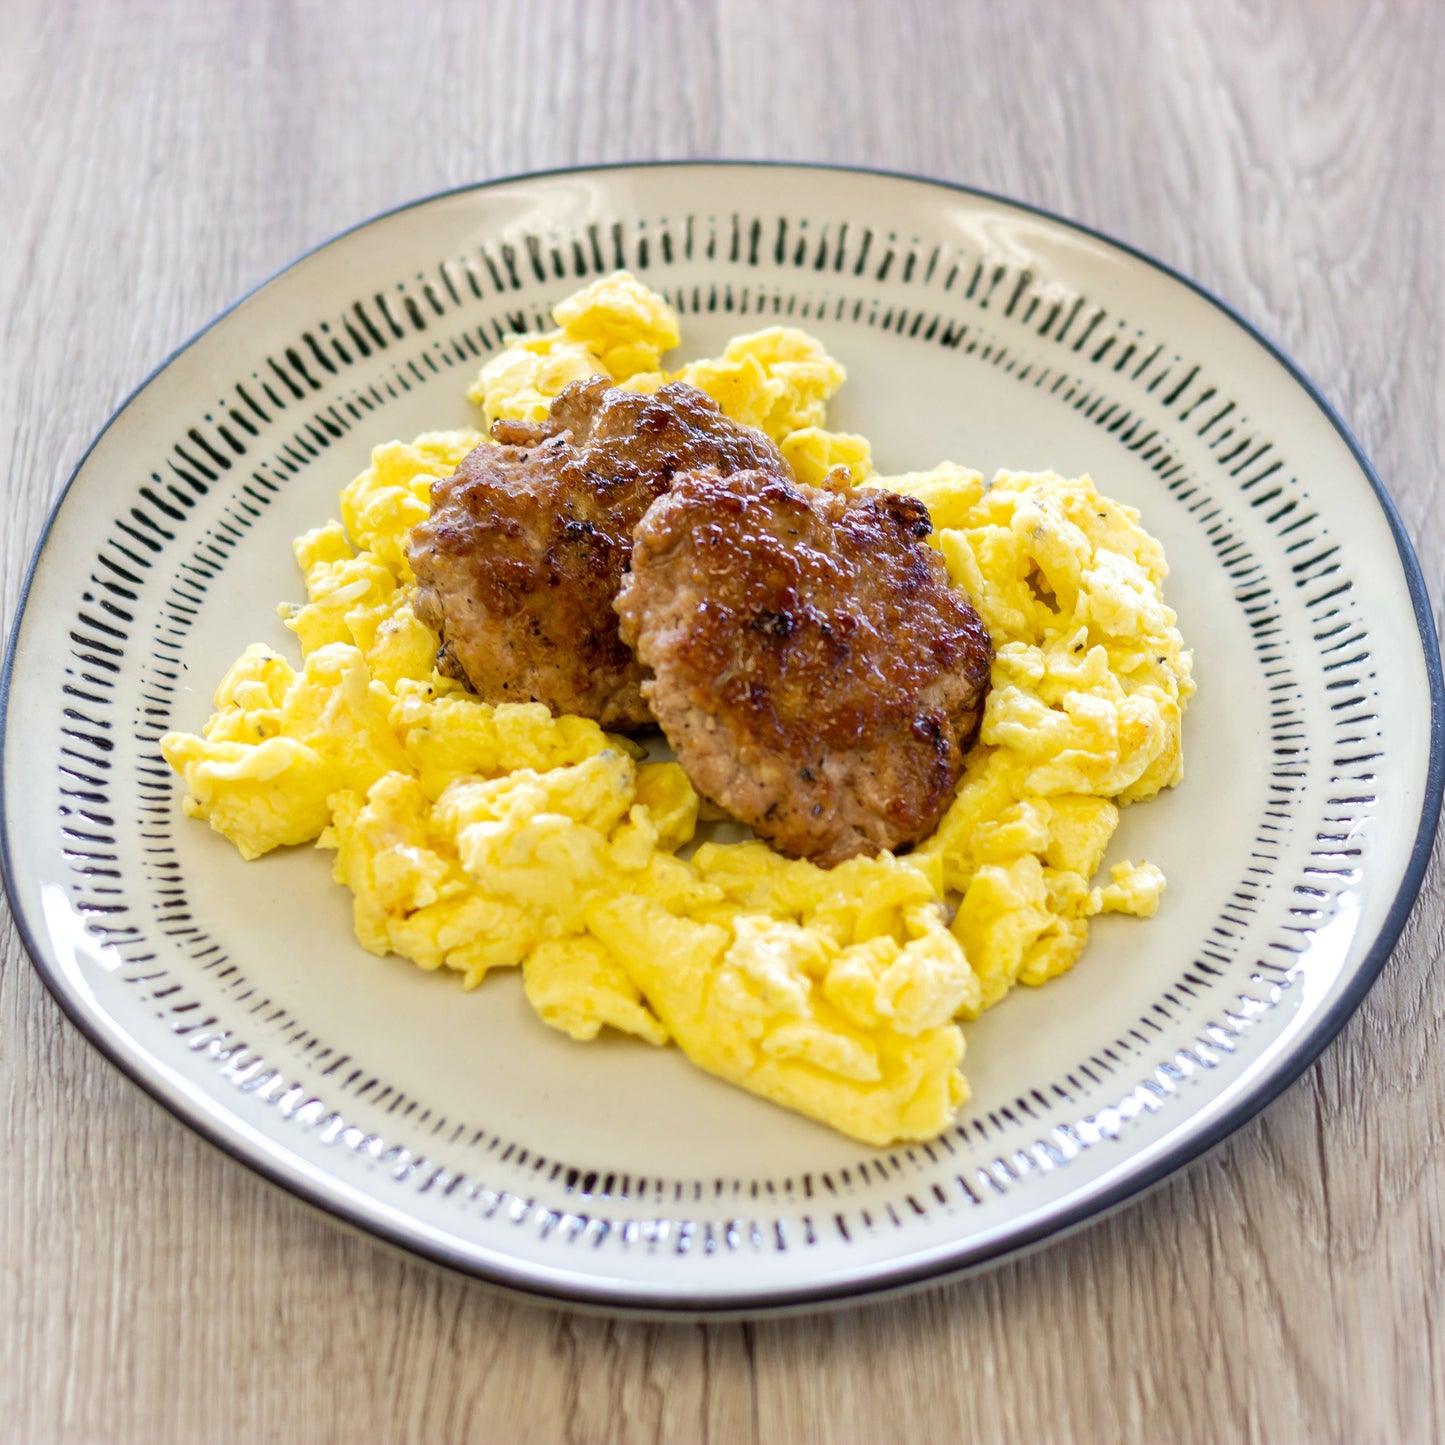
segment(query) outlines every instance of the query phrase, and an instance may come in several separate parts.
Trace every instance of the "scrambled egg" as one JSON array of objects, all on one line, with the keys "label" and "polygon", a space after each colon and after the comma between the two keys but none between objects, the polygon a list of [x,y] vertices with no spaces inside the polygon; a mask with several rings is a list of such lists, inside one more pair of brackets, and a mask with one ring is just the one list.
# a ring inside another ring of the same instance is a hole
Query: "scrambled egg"
[{"label": "scrambled egg", "polygon": [[707,393],[732,420],[760,429],[776,442],[800,481],[815,485],[832,468],[847,465],[856,484],[872,474],[870,447],[864,437],[824,430],[827,403],[846,379],[844,370],[810,334],[794,328],[775,327],[731,339],[721,357],[691,362],[672,372],[661,369],[661,354],[679,345],[678,319],[663,297],[641,285],[626,271],[599,279],[553,309],[556,331],[518,336],[483,368],[468,398],[481,407],[487,428],[498,418],[538,422],[546,416],[553,398],[570,383],[602,374],[625,388],[651,393],[668,382],[682,381]]},{"label": "scrambled egg", "polygon": [[1154,913],[1165,881],[1152,864],[1123,863],[1094,883],[1121,809],[1179,781],[1181,714],[1193,690],[1189,657],[1162,594],[1164,555],[1133,511],[1098,494],[1090,480],[1002,472],[991,484],[956,464],[896,477],[874,476],[866,440],[825,430],[826,406],[845,374],[813,337],[780,327],[733,339],[721,357],[662,371],[661,354],[679,343],[678,321],[661,297],[619,272],[557,306],[555,332],[517,338],[485,366],[471,394],[485,417],[539,418],[569,382],[600,373],[643,391],[680,378],[707,391],[729,415],[768,432],[804,481],[846,465],[856,483],[916,494],[930,507],[933,546],[978,607],[998,649],[981,734],[953,803],[933,838],[909,855],[854,859],[831,870],[782,858],[760,842],[697,843],[700,798],[676,763],[646,763],[637,745],[540,705],[487,704],[433,670],[437,639],[413,614],[407,536],[428,510],[429,486],[485,438],[477,431],[440,432],[375,448],[370,466],[340,494],[341,518],[296,540],[308,601],[280,611],[301,645],[300,670],[263,643],[250,645],[221,681],[204,735],[167,734],[161,751],[186,782],[185,811],[223,833],[247,859],[308,840],[335,852],[334,876],[353,893],[356,935],[366,949],[457,972],[472,989],[495,967],[521,967],[526,996],[543,1022],[585,1042],[608,1026],[660,1046],[672,1040],[701,1068],[874,1145],[938,1135],[967,1096],[961,1027],[1021,983],[1040,984],[1073,966],[1099,912]]}]

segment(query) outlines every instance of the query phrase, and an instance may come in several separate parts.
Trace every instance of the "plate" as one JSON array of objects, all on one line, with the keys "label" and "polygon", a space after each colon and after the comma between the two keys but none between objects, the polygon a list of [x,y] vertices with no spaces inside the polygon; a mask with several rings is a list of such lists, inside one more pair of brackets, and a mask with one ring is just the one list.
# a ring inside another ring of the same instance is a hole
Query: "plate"
[{"label": "plate", "polygon": [[[311,252],[237,304],[164,364],[113,417],[70,479],[34,561],[7,660],[3,764],[5,881],[29,951],[65,1012],[105,1054],[180,1118],[260,1173],[338,1217],[419,1254],[532,1297],[659,1314],[753,1314],[860,1298],[940,1279],[1046,1239],[1128,1198],[1217,1143],[1294,1079],[1344,1023],[1391,952],[1423,875],[1441,798],[1440,663],[1418,566],[1385,491],[1337,415],[1288,359],[1218,301],[1147,257],[1063,220],[970,190],[905,177],[798,166],[668,164],[535,175],[442,194],[373,220]],[[1151,858],[1171,880],[1156,920],[1101,919],[1080,966],[1043,990],[1022,990],[967,1030],[973,1101],[941,1139],[914,1147],[871,1151],[696,1072],[678,1054],[615,1038],[583,1049],[540,1025],[510,975],[465,996],[453,981],[360,951],[325,856],[304,848],[247,865],[210,830],[187,821],[156,741],[166,729],[200,727],[222,668],[251,639],[286,646],[274,606],[300,592],[288,541],[328,517],[375,442],[472,421],[464,391],[486,356],[587,279],[625,265],[681,311],[687,353],[707,354],[733,333],[780,321],[809,327],[849,369],[831,424],[870,436],[881,471],[923,468],[937,461],[1091,474],[1104,491],[1139,508],[1171,558],[1170,600],[1195,651],[1199,693],[1186,722],[1187,779],[1174,793],[1125,814],[1114,855]]]}]

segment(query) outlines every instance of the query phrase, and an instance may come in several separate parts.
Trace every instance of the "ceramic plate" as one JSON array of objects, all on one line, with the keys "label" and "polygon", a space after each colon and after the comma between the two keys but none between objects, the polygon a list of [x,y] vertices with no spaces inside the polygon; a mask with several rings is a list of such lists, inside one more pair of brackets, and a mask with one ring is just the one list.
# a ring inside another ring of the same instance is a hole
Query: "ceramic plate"
[{"label": "ceramic plate", "polygon": [[[942,1278],[1059,1233],[1154,1183],[1225,1136],[1301,1073],[1358,1003],[1396,940],[1425,868],[1441,787],[1439,660],[1418,568],[1386,494],[1338,417],[1289,361],[1220,303],[1142,255],[1061,220],[975,192],[907,178],[799,166],[661,165],[540,175],[446,193],[369,222],[306,256],[224,314],[142,385],[87,452],[48,525],[12,638],[3,717],[6,885],[31,954],[65,1011],[103,1052],[177,1115],[246,1164],[335,1215],[431,1259],[540,1298],[661,1313],[748,1313],[851,1299]],[[1187,779],[1158,802],[1126,811],[1113,852],[1159,863],[1171,882],[1156,920],[1102,919],[1077,970],[1042,990],[1021,990],[966,1031],[974,1100],[936,1142],[875,1152],[698,1073],[680,1055],[619,1038],[579,1047],[532,1017],[516,976],[492,976],[480,990],[360,951],[326,855],[300,848],[248,865],[204,826],[187,821],[156,741],[169,728],[199,729],[221,670],[252,639],[287,646],[275,603],[301,594],[289,539],[335,514],[337,489],[365,466],[373,443],[473,421],[464,390],[509,330],[542,325],[551,302],[621,265],[666,294],[682,315],[686,352],[705,355],[733,333],[785,321],[816,332],[850,372],[832,424],[870,436],[881,471],[927,467],[945,456],[977,467],[1090,472],[1104,491],[1139,508],[1171,558],[1169,596],[1195,654],[1199,692],[1186,721]]]}]

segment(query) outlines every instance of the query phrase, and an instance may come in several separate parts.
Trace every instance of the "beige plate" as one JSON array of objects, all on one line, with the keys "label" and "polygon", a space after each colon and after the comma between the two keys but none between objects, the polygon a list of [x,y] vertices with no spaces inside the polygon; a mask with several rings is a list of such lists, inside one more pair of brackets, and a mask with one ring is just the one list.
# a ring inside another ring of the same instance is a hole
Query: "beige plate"
[{"label": "beige plate", "polygon": [[[144,384],[103,431],[69,483],[38,553],[7,661],[3,774],[6,883],[30,951],[58,1001],[98,1047],[177,1115],[244,1162],[333,1214],[428,1257],[536,1297],[659,1313],[751,1313],[839,1301],[937,1279],[1044,1239],[1128,1197],[1210,1147],[1288,1084],[1344,1023],[1386,958],[1418,889],[1437,815],[1441,785],[1439,660],[1418,568],[1385,493],[1337,416],[1290,362],[1220,303],[1141,255],[1068,223],[1001,200],[921,180],[805,167],[670,164],[523,177],[431,198],[363,225],[304,257],[218,319]],[[814,330],[850,371],[832,422],[871,436],[883,471],[959,462],[1092,474],[1105,492],[1139,507],[1172,561],[1170,589],[1201,685],[1187,722],[1188,778],[1176,792],[1124,816],[1114,856],[1146,856],[1166,870],[1171,890],[1153,923],[1105,918],[1073,975],[1010,999],[967,1032],[975,1103],[932,1145],[874,1153],[698,1073],[677,1054],[618,1039],[581,1049],[540,1025],[510,976],[463,996],[453,980],[361,952],[324,856],[302,849],[246,866],[209,830],[185,822],[157,736],[203,723],[219,665],[256,638],[286,646],[273,605],[298,591],[289,538],[335,512],[335,494],[380,440],[470,422],[465,385],[508,328],[539,324],[551,302],[621,264],[667,294],[682,313],[687,350],[702,355],[732,333],[783,318]]]}]

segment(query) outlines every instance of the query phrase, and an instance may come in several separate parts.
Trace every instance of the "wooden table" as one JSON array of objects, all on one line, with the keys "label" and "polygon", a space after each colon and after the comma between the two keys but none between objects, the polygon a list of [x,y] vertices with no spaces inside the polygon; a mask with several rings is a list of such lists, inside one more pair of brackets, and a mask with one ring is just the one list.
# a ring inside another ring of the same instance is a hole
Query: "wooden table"
[{"label": "wooden table", "polygon": [[[302,249],[381,208],[460,181],[593,160],[720,155],[849,161],[964,180],[1060,211],[1144,247],[1213,288],[1279,340],[1345,414],[1396,498],[1438,598],[1445,540],[1439,497],[1445,412],[1445,113],[1438,91],[1445,5],[1211,0],[1183,3],[698,0],[645,3],[265,4],[0,2],[0,438],[6,626],[46,510],[86,443],[137,379],[222,306]],[[520,1306],[341,1232],[211,1149],[139,1094],[65,1022],[28,965],[6,914],[0,980],[0,1438],[17,1441],[696,1440],[1423,1440],[1445,1436],[1445,1076],[1435,1050],[1445,1018],[1445,976],[1436,983],[1445,901],[1438,855],[1393,961],[1355,1018],[1299,1084],[1206,1161],[1085,1233],[987,1275],[901,1302],[787,1322],[697,1327],[620,1323]]]}]

